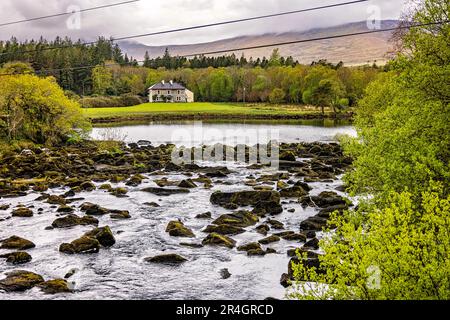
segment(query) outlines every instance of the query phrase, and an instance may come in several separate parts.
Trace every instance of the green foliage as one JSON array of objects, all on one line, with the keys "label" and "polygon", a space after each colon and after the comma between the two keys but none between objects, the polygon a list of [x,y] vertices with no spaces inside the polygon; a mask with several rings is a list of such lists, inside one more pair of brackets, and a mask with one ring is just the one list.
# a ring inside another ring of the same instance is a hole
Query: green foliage
[{"label": "green foliage", "polygon": [[0,136],[8,141],[19,140],[28,140],[35,143],[44,144],[54,144],[62,141],[68,138],[72,133],[77,132],[81,134],[89,129],[90,125],[84,118],[80,109],[79,104],[69,99],[65,96],[63,91],[57,84],[53,78],[41,78],[31,75],[18,75],[5,77],[0,82],[0,117],[2,121],[0,128]]},{"label": "green foliage", "polygon": [[107,92],[111,90],[112,86],[113,76],[111,70],[106,67],[102,66],[98,66],[93,69],[92,73],[93,83],[93,93],[99,95],[104,96]]},{"label": "green foliage", "polygon": [[129,94],[125,94],[118,97],[114,96],[112,97],[108,96],[96,97],[85,97],[79,100],[79,102],[83,108],[106,108],[125,107],[138,105],[143,103],[143,99],[138,96],[133,95]]},{"label": "green foliage", "polygon": [[[295,291],[291,293],[290,298],[307,299],[387,299],[391,300],[404,299],[450,299],[450,247],[450,235],[448,231],[450,227],[450,197],[443,195],[441,188],[424,192],[421,203],[415,205],[414,196],[408,192],[390,194],[387,206],[382,209],[371,207],[361,222],[361,215],[350,213],[342,217],[336,216],[331,220],[337,227],[337,232],[320,241],[320,246],[327,253],[320,257],[320,268],[326,272],[306,267],[301,263],[293,265],[293,269],[296,278],[300,280]],[[307,259],[304,255],[299,259]]]},{"label": "green foliage", "polygon": [[12,61],[14,62],[9,62],[4,64],[2,68],[0,68],[0,73],[9,74],[31,74],[35,73],[33,68],[29,63],[17,61]]},{"label": "green foliage", "polygon": [[269,96],[269,99],[270,103],[275,104],[279,104],[283,103],[285,96],[285,94],[283,90],[279,88],[274,88]]}]

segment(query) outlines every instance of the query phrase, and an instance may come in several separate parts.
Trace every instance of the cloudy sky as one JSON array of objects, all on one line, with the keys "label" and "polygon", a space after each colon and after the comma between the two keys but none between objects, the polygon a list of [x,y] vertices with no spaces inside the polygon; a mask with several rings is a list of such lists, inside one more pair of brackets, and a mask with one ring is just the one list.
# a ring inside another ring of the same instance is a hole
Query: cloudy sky
[{"label": "cloudy sky", "polygon": [[[47,19],[8,26],[0,26],[0,39],[4,40],[14,36],[21,40],[42,37],[50,39],[56,36],[68,36],[86,41],[92,40],[99,36],[119,37],[190,26],[294,10],[345,2],[350,0],[141,0],[141,1],[116,7],[81,13],[80,20],[75,16],[67,16]],[[183,44],[205,42],[242,35],[273,33],[332,26],[348,22],[364,21],[379,11],[381,19],[398,19],[405,6],[405,0],[372,0],[367,3],[346,6],[312,12],[229,25],[172,34],[141,38],[137,41],[150,45]],[[83,9],[120,2],[125,0],[0,0],[0,24],[14,21],[70,11],[77,7]]]}]

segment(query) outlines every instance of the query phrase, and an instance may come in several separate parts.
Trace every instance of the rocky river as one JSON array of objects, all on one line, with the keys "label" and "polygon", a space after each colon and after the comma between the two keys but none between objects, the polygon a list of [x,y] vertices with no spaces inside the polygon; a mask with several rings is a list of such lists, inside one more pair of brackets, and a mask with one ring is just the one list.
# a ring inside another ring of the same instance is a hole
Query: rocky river
[{"label": "rocky river", "polygon": [[115,151],[103,151],[96,142],[50,149],[37,148],[4,155],[0,167],[0,299],[245,299],[284,298],[291,276],[288,272],[288,265],[297,248],[311,253],[312,262],[317,262],[318,242],[331,211],[347,209],[351,203],[347,200],[340,178],[351,163],[337,143],[305,142],[281,143],[279,152],[280,158],[277,170],[270,166],[239,161],[199,161],[195,163],[173,164],[171,154],[175,146],[169,144],[155,145],[143,140],[138,143],[121,144]]}]

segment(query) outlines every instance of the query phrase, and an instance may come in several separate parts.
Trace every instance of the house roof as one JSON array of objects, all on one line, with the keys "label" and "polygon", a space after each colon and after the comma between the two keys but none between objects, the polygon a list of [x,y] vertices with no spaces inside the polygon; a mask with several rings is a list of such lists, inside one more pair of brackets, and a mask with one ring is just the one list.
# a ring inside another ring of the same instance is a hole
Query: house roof
[{"label": "house roof", "polygon": [[162,81],[150,87],[149,90],[185,90],[186,88],[182,85],[178,83],[170,81],[171,82],[168,82]]}]

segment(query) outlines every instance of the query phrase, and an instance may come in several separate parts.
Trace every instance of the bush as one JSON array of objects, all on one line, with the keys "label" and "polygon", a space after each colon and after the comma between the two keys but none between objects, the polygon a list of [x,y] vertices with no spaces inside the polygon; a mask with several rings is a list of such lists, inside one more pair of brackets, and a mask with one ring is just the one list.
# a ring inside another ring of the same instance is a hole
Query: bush
[{"label": "bush", "polygon": [[269,96],[269,99],[270,103],[276,104],[280,104],[283,103],[285,96],[285,94],[283,90],[279,88],[275,88],[271,93]]},{"label": "bush", "polygon": [[129,94],[125,94],[120,96],[114,96],[110,97],[106,96],[97,96],[85,97],[81,98],[79,102],[83,108],[102,108],[125,107],[138,105],[144,103],[143,99],[141,97]]}]

